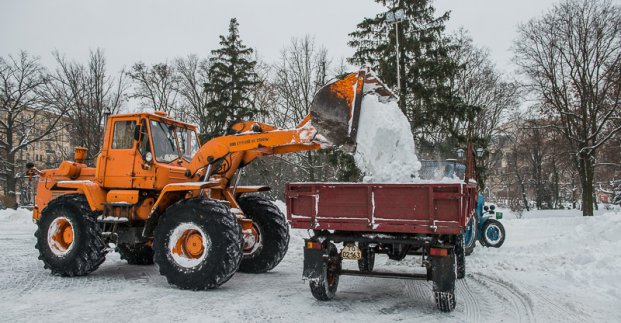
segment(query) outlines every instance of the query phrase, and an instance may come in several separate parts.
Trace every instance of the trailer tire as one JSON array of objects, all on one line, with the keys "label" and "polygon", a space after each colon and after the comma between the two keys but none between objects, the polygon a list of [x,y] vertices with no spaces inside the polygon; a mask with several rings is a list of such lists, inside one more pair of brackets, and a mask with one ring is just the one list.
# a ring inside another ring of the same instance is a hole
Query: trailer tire
[{"label": "trailer tire", "polygon": [[116,248],[116,250],[119,254],[121,259],[126,260],[128,264],[133,265],[150,265],[154,264],[154,259],[153,261],[154,253],[152,247],[144,244],[137,244],[133,245],[129,244],[119,244]]},{"label": "trailer tire", "polygon": [[42,211],[42,215],[37,224],[35,235],[37,241],[35,246],[39,251],[38,259],[42,260],[46,269],[50,269],[53,275],[64,276],[84,276],[94,271],[104,262],[107,251],[107,247],[102,237],[101,229],[96,221],[96,214],[91,210],[85,196],[77,194],[65,194],[51,201]]},{"label": "trailer tire", "polygon": [[471,219],[464,234],[465,254],[467,257],[472,253],[475,248],[478,234],[478,216],[475,214]]},{"label": "trailer tire", "polygon": [[206,198],[192,198],[180,201],[167,208],[163,216],[159,218],[154,234],[153,248],[154,252],[154,261],[158,265],[160,274],[166,277],[169,283],[182,289],[203,290],[216,288],[228,281],[238,269],[242,258],[242,245],[243,241],[240,226],[226,204]]},{"label": "trailer tire", "polygon": [[433,286],[433,291],[436,307],[443,312],[450,312],[455,309],[456,303],[454,289],[455,289],[456,275],[456,259],[454,250],[449,250],[448,256],[437,256],[431,257],[431,266]]},{"label": "trailer tire", "polygon": [[339,273],[341,265],[341,261],[336,247],[333,243],[329,243],[327,247],[328,257],[327,263],[325,263],[322,277],[317,280],[311,280],[309,284],[312,295],[318,300],[323,301],[328,301],[334,298],[335,295],[338,288],[339,278]]},{"label": "trailer tire", "polygon": [[290,237],[289,232],[289,227],[285,216],[276,205],[267,199],[260,196],[252,195],[241,197],[238,202],[242,210],[248,218],[252,220],[257,229],[260,233],[260,245],[255,248],[251,253],[245,253],[240,266],[239,271],[247,273],[264,273],[276,267],[284,257],[287,251]]},{"label": "trailer tire", "polygon": [[466,272],[466,258],[464,242],[464,236],[465,235],[461,234],[456,236],[455,248],[456,266],[456,275],[457,279],[464,279]]},{"label": "trailer tire", "polygon": [[360,243],[359,246],[360,249],[362,254],[362,258],[358,260],[358,267],[361,272],[372,272],[374,268],[375,256],[375,254],[371,248],[370,249],[367,243]]},{"label": "trailer tire", "polygon": [[494,219],[487,219],[483,225],[482,230],[482,236],[481,240],[486,247],[491,247],[498,248],[502,246],[506,238],[504,226],[498,221]]}]

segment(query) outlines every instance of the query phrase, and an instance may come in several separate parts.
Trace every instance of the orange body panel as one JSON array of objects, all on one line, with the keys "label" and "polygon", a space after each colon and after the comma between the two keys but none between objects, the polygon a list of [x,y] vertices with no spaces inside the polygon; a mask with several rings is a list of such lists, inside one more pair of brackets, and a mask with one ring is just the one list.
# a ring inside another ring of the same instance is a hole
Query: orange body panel
[{"label": "orange body panel", "polygon": [[120,203],[118,202],[125,203],[134,204],[138,203],[139,195],[137,190],[109,190],[106,197],[106,202],[113,203]]}]

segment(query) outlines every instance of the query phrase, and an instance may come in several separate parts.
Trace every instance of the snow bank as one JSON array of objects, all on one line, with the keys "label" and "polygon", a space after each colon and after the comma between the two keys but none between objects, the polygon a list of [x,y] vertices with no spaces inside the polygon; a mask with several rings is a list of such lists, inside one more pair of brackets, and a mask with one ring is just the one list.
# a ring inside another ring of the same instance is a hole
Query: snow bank
[{"label": "snow bank", "polygon": [[365,174],[363,182],[372,183],[407,183],[414,182],[421,165],[416,155],[414,141],[407,118],[398,107],[396,100],[389,100],[385,102],[375,95],[370,94],[363,97],[356,142],[356,152],[354,156],[357,166]]},{"label": "snow bank", "polygon": [[32,223],[32,211],[21,208],[16,209],[18,210],[10,209],[0,210],[0,223],[16,223],[25,224]]}]

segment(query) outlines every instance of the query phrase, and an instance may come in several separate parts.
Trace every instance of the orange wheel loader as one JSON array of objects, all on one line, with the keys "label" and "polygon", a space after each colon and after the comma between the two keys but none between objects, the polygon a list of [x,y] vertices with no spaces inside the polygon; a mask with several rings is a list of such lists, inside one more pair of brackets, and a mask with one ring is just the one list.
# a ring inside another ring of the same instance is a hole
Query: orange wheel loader
[{"label": "orange wheel loader", "polygon": [[174,120],[161,112],[112,115],[107,120],[102,149],[98,156],[95,168],[85,166],[86,148],[75,147],[75,161],[63,161],[57,169],[42,170],[38,185],[33,217],[37,224],[36,245],[45,268],[59,276],[82,276],[94,271],[104,262],[106,254],[114,247],[129,264],[144,265],[157,263],[160,272],[172,284],[184,289],[200,290],[218,287],[232,277],[237,270],[250,273],[261,273],[274,269],[286,254],[289,240],[289,227],[284,215],[272,202],[253,193],[269,190],[262,186],[239,186],[240,169],[262,156],[319,149],[333,145],[353,147],[361,99],[366,94],[394,96],[369,70],[364,68],[323,87],[315,96],[310,114],[294,129],[283,129],[252,121],[238,122],[231,126],[228,135],[218,137],[200,145],[195,126]]}]

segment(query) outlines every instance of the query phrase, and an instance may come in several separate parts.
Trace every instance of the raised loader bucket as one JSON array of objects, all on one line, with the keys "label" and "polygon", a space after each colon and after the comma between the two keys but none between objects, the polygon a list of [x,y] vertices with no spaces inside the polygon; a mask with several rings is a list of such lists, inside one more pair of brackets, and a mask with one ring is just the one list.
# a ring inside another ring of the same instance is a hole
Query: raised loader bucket
[{"label": "raised loader bucket", "polygon": [[358,72],[349,74],[344,77],[325,86],[318,91],[313,100],[310,111],[312,123],[316,128],[320,134],[333,144],[350,151],[354,150],[355,146],[362,99],[363,95],[372,94],[377,95],[388,100],[391,99],[397,99],[396,95],[383,84],[368,68],[364,67]]}]

